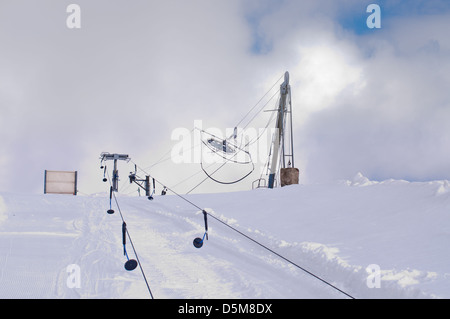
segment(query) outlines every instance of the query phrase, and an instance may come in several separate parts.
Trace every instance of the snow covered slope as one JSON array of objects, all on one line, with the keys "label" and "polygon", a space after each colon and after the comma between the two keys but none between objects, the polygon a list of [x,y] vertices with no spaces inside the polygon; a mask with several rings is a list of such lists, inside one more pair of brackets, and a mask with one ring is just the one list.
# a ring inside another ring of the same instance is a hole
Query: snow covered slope
[{"label": "snow covered slope", "polygon": [[[450,239],[450,187],[447,181],[438,181],[417,183],[393,180],[373,182],[358,174],[354,180],[314,185],[296,185],[273,190],[264,189],[242,192],[185,196],[188,200],[208,211],[209,239],[200,250],[192,246],[193,239],[204,235],[203,213],[176,195],[156,196],[152,202],[145,197],[117,196],[118,203],[154,298],[269,298],[278,299],[307,298],[349,298],[296,266],[300,266],[355,298],[450,298],[450,257],[448,250]],[[151,298],[140,267],[130,272],[124,269],[125,258],[122,243],[122,219],[113,200],[114,215],[108,215],[109,193],[86,196],[2,194],[0,198],[0,298]],[[294,263],[290,263],[250,240],[235,230],[246,235]],[[127,251],[130,258],[136,258],[131,244],[127,242]],[[210,216],[216,217],[233,228],[228,227]]]}]

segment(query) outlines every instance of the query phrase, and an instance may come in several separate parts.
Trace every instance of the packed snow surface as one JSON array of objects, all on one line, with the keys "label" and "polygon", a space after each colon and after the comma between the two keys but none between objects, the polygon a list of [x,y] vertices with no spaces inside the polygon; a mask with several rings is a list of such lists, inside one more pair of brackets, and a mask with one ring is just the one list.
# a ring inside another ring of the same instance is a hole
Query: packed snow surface
[{"label": "packed snow surface", "polygon": [[[113,197],[112,208],[116,211],[111,216],[105,212],[109,209],[109,193],[84,196],[12,194],[0,193],[0,298],[151,298],[144,276],[155,299],[184,298],[262,298],[283,299],[306,298],[348,298],[348,296],[304,271],[308,271],[355,298],[450,298],[450,187],[447,181],[415,182],[392,180],[373,182],[359,174],[351,181],[341,181],[329,184],[295,185],[272,190],[266,189],[229,193],[189,195],[185,198],[208,212],[209,238],[199,250],[192,245],[194,237],[202,237],[205,231],[203,214],[200,210],[176,195],[157,196],[151,201],[144,197],[116,194],[118,207]],[[132,271],[124,270],[126,259],[122,243],[122,213],[133,245],[127,237],[126,250],[130,259],[139,259],[141,266]]]}]

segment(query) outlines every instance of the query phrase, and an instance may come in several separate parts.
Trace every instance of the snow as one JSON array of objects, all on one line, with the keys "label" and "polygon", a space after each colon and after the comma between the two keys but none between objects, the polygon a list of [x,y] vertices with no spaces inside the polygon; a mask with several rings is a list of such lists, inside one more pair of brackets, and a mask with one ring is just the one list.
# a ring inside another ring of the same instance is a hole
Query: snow
[{"label": "snow", "polygon": [[[186,195],[187,199],[208,211],[209,238],[199,250],[192,245],[193,239],[204,235],[204,223],[202,211],[175,195],[157,196],[151,201],[144,197],[117,195],[117,200],[143,270],[126,271],[122,242],[122,218],[113,200],[114,215],[106,214],[109,204],[109,193],[80,196],[0,193],[0,298],[150,298],[143,272],[155,299],[235,299],[242,298],[261,299],[344,298],[348,297],[299,268],[303,268],[355,298],[450,298],[449,244],[450,240],[450,187],[448,181],[414,182],[391,180],[375,182],[358,173],[353,180],[325,184],[295,185],[272,190],[260,189],[242,192]],[[129,258],[137,259],[128,239],[126,247]]]}]

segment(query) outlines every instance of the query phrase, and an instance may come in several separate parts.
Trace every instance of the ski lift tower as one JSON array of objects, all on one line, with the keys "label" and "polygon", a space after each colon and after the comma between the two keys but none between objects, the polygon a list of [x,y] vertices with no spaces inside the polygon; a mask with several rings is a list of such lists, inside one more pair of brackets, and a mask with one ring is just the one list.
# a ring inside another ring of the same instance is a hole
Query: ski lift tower
[{"label": "ski lift tower", "polygon": [[284,81],[280,87],[280,99],[279,106],[277,110],[277,117],[274,138],[272,144],[272,149],[270,170],[268,182],[268,188],[274,188],[277,180],[277,173],[279,173],[281,187],[284,186],[294,184],[298,184],[298,177],[299,173],[298,169],[294,167],[293,139],[292,118],[291,88],[289,82],[289,74],[287,71],[284,76]]},{"label": "ski lift tower", "polygon": [[108,160],[114,160],[114,167],[112,175],[112,187],[113,191],[117,192],[118,190],[118,186],[119,176],[117,166],[117,161],[120,160],[124,160],[128,162],[132,159],[128,155],[124,154],[112,154],[105,152],[104,152],[100,154],[101,162]]}]

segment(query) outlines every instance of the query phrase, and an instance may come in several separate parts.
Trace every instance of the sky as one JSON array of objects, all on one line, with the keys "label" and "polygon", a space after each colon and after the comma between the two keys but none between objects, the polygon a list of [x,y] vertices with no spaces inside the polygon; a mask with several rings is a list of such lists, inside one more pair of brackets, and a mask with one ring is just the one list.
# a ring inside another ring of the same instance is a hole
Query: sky
[{"label": "sky", "polygon": [[[103,172],[100,168],[100,152],[129,154],[133,162],[119,163],[120,191],[133,194],[137,188],[127,178],[135,164],[160,181],[180,193],[188,192],[205,178],[199,163],[176,163],[169,154],[180,141],[173,132],[194,130],[195,123],[218,130],[233,128],[273,85],[278,89],[283,73],[289,70],[293,105],[295,160],[303,184],[351,179],[359,172],[373,180],[400,179],[415,181],[450,179],[450,37],[450,2],[443,0],[392,0],[388,1],[332,0],[239,0],[97,1],[1,0],[0,5],[0,192],[43,193],[45,170],[78,171],[78,194],[89,194],[106,191],[109,187],[102,182]],[[220,185],[210,181],[203,182],[194,192],[227,191],[251,189],[252,181],[259,177],[264,160],[255,154],[257,167],[252,175],[237,185]],[[381,28],[368,28],[366,21],[373,12],[366,12],[369,4],[379,4]],[[223,178],[234,179],[250,169],[241,165],[227,165],[221,173]],[[69,28],[68,21],[73,21],[73,11],[66,10],[71,3],[79,6],[79,28]],[[256,129],[263,127],[266,119],[260,118],[249,126]],[[192,134],[192,144],[199,137]]]}]

